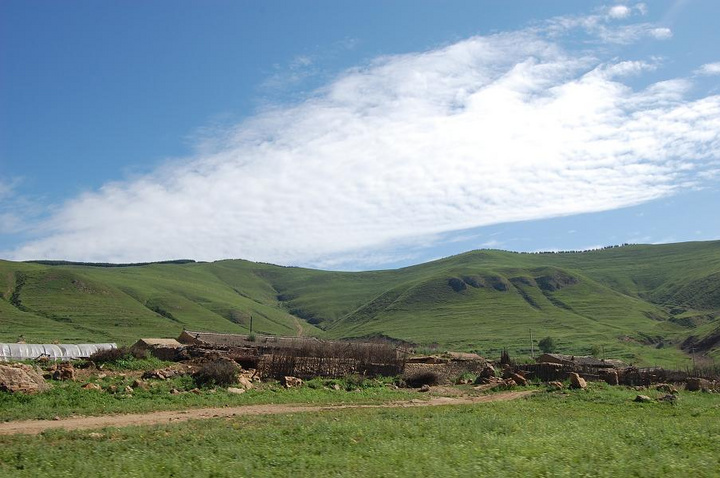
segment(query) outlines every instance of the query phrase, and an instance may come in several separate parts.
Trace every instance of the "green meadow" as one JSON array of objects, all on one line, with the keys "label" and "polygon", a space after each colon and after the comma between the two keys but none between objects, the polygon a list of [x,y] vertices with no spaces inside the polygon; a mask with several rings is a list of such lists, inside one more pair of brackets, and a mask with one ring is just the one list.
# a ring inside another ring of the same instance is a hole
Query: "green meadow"
[{"label": "green meadow", "polygon": [[541,392],[517,401],[406,409],[363,409],[205,420],[173,425],[74,431],[50,431],[38,436],[0,436],[0,475],[5,476],[167,476],[370,476],[381,477],[404,476],[582,476],[605,477],[628,476],[720,476],[720,402],[715,394],[681,392],[676,403],[633,403],[636,392],[625,388],[595,385],[589,391]]},{"label": "green meadow", "polygon": [[536,341],[547,336],[554,337],[559,353],[586,354],[593,350],[637,364],[681,367],[690,364],[690,350],[711,360],[719,357],[720,309],[720,241],[657,245],[632,245],[588,252],[524,254],[492,250],[475,251],[403,269],[362,272],[334,272],[232,260],[204,263],[151,264],[131,267],[103,267],[71,264],[55,265],[0,261],[0,340],[15,341],[22,335],[27,342],[59,342],[112,341],[128,345],[140,337],[176,337],[183,329],[238,333],[248,333],[251,319],[256,333],[344,338],[381,336],[444,349],[476,351],[487,356],[497,355],[504,347],[520,359],[530,355],[530,332]]}]

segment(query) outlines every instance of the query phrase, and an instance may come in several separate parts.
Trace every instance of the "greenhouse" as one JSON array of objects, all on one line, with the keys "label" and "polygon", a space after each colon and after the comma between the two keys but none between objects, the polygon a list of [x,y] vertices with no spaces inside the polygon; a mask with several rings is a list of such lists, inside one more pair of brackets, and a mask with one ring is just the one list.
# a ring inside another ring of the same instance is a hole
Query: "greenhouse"
[{"label": "greenhouse", "polygon": [[40,358],[46,358],[54,360],[65,360],[87,358],[96,352],[103,350],[107,350],[117,348],[116,343],[84,344],[34,344],[12,343],[0,343],[0,362],[14,361],[19,360],[32,360]]}]

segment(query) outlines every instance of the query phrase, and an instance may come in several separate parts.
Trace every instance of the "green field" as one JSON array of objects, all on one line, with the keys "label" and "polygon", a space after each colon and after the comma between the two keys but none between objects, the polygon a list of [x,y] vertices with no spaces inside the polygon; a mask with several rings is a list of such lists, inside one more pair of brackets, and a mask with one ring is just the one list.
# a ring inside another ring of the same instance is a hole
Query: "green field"
[{"label": "green field", "polygon": [[475,351],[492,357],[504,348],[521,357],[530,354],[530,329],[536,340],[551,335],[562,353],[587,354],[593,347],[609,356],[640,364],[680,367],[689,364],[689,337],[694,337],[696,355],[720,358],[720,241],[660,245],[634,245],[580,253],[524,254],[490,250],[475,251],[420,265],[394,270],[362,272],[332,272],[231,260],[208,263],[156,264],[133,267],[99,267],[83,265],[49,265],[0,261],[0,340],[14,341],[22,334],[27,342],[113,341],[128,344],[140,337],[176,337],[182,329],[248,333],[251,315],[255,332],[285,335],[315,335],[330,338],[385,336],[428,346]]},{"label": "green field", "polygon": [[636,391],[618,387],[612,388],[595,384],[589,391],[539,393],[522,400],[472,405],[406,409],[368,409],[196,421],[175,425],[96,430],[46,432],[39,436],[0,436],[0,472],[1,476],[212,476],[524,476],[684,476],[705,477],[720,476],[720,402],[715,394],[681,392],[676,405],[658,402],[643,404],[633,402]]},{"label": "green field", "polygon": [[[212,407],[298,403],[319,405],[368,404],[402,400],[421,399],[426,398],[413,389],[397,389],[386,386],[393,379],[372,379],[362,380],[334,379],[330,380],[316,379],[307,381],[303,387],[289,390],[276,382],[262,383],[240,395],[229,393],[224,387],[205,387],[198,389],[191,376],[184,376],[165,381],[153,382],[148,390],[137,388],[131,395],[121,391],[133,382],[133,378],[113,377],[101,380],[90,380],[103,387],[103,391],[82,389],[83,382],[51,382],[54,387],[49,391],[35,395],[0,393],[0,422],[13,420],[36,419],[52,419],[56,417],[83,416],[98,416],[111,414],[142,413],[164,410],[179,410]],[[112,394],[106,390],[109,385],[115,385],[120,392]],[[171,388],[182,392],[176,395],[170,394]],[[332,388],[336,383],[340,386],[339,391]]]}]

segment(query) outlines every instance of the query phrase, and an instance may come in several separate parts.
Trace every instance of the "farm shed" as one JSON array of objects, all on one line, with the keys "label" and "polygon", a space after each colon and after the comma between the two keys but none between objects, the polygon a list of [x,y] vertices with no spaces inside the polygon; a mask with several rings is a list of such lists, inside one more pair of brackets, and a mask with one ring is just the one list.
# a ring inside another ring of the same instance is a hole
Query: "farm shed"
[{"label": "farm shed", "polygon": [[0,343],[0,362],[23,360],[30,360],[45,357],[55,360],[66,360],[86,358],[99,351],[117,348],[116,343],[84,344],[31,344],[9,343]]},{"label": "farm shed", "polygon": [[142,338],[130,347],[132,351],[142,353],[146,352],[162,360],[167,360],[171,361],[176,359],[181,351],[184,347],[181,343],[174,339],[158,338]]}]

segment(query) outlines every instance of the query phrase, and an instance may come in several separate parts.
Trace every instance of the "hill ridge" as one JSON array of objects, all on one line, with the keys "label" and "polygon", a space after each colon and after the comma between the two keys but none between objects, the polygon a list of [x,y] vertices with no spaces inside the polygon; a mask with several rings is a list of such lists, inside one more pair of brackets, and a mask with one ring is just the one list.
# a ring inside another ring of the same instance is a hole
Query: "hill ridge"
[{"label": "hill ridge", "polygon": [[[0,340],[14,341],[18,335],[46,340],[89,340],[100,337],[126,343],[140,336],[176,336],[182,328],[247,334],[252,316],[254,331],[285,335],[301,333],[332,338],[382,336],[418,343],[494,354],[505,347],[522,356],[530,352],[529,331],[536,337],[553,336],[563,352],[584,353],[600,348],[626,359],[647,363],[682,363],[688,358],[680,345],[690,339],[707,344],[720,325],[720,241],[651,245],[626,245],[586,251],[533,253],[480,249],[398,269],[352,272],[330,271],[237,260],[197,262],[188,259],[119,265],[57,261],[0,262]],[[718,357],[718,346],[706,351],[712,357]]]}]

